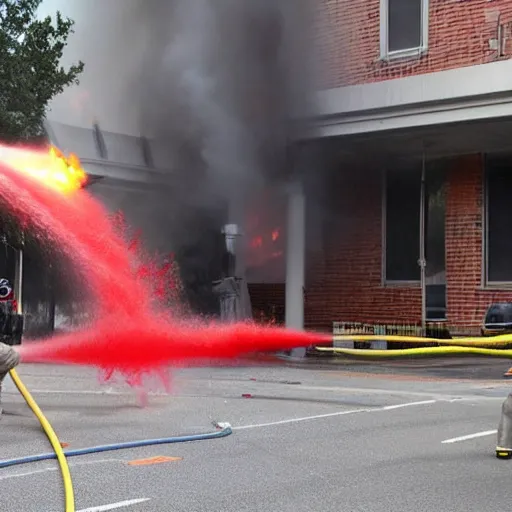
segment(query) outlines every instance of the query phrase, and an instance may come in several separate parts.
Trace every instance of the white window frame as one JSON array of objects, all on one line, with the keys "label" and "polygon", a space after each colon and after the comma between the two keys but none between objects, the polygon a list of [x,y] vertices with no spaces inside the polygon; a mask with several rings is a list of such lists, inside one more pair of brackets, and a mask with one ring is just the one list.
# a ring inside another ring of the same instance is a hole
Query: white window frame
[{"label": "white window frame", "polygon": [[488,154],[484,154],[482,158],[483,178],[483,186],[482,217],[482,271],[481,282],[483,289],[500,290],[505,290],[510,291],[512,288],[512,281],[491,281],[489,278],[489,263],[490,265],[489,250],[489,183]]},{"label": "white window frame", "polygon": [[418,56],[427,51],[428,47],[429,15],[429,0],[421,0],[422,4],[422,11],[420,36],[421,41],[419,46],[414,48],[393,51],[389,52],[389,20],[388,16],[389,12],[389,0],[380,0],[380,56],[382,60],[390,60],[394,59]]}]

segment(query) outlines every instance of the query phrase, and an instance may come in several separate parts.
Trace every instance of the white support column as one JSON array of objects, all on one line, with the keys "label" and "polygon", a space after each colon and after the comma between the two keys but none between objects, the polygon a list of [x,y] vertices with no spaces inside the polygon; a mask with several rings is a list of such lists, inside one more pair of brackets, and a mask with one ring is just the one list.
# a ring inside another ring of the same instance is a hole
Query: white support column
[{"label": "white support column", "polygon": [[[286,277],[285,300],[285,319],[286,327],[291,329],[300,330],[304,329],[304,298],[305,276],[305,233],[306,225],[305,212],[306,204],[303,189],[300,183],[295,183],[289,188],[288,195],[287,245],[286,250]],[[305,348],[292,350],[292,357],[305,357]]]}]

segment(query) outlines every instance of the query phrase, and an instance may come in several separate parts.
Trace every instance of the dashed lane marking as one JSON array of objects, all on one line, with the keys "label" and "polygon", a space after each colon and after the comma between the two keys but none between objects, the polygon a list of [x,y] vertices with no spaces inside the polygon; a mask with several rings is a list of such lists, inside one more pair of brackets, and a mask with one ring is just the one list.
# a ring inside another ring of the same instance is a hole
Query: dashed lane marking
[{"label": "dashed lane marking", "polygon": [[442,444],[450,444],[478,438],[497,434],[497,430],[487,430],[489,431],[484,431],[476,433],[458,437],[453,438],[442,441]]},{"label": "dashed lane marking", "polygon": [[271,422],[231,427],[234,430],[242,430],[259,428],[296,423],[315,420],[362,413],[369,413],[386,411],[400,409],[408,407],[434,404],[438,400],[425,400],[423,401],[419,401],[374,408],[365,408],[355,409],[305,417],[293,418]]},{"label": "dashed lane marking", "polygon": [[151,500],[148,498],[142,498],[140,499],[135,499],[122,501],[105,505],[87,508],[87,509],[78,510],[77,512],[107,512],[109,511],[127,507],[138,504],[146,502]]}]

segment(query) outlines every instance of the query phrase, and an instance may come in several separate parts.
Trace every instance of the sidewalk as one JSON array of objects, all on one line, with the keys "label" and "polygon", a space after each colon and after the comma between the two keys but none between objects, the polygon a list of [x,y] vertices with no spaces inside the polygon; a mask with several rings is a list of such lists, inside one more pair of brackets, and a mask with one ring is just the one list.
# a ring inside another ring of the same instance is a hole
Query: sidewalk
[{"label": "sidewalk", "polygon": [[505,380],[504,374],[512,365],[512,360],[487,357],[464,356],[436,357],[424,357],[416,359],[388,360],[359,360],[333,355],[316,355],[309,355],[302,359],[284,359],[286,366],[299,368],[322,369],[334,371],[342,371],[358,373],[387,374],[414,375],[422,376],[464,379]]}]

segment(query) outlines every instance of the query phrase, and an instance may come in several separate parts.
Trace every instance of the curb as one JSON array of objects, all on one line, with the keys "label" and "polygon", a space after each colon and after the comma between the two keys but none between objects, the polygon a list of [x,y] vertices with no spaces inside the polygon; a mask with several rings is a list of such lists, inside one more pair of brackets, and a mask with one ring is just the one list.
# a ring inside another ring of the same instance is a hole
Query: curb
[{"label": "curb", "polygon": [[[301,359],[285,357],[279,358],[286,367],[300,369],[323,370],[335,370],[358,371],[361,369],[367,369],[373,372],[378,373],[380,369],[387,373],[394,370],[401,372],[405,371],[413,373],[428,370],[459,370],[465,367],[472,368],[476,367],[489,368],[500,367],[500,360],[494,359],[478,359],[456,358],[431,359],[429,362],[423,360],[417,364],[411,364],[411,360],[402,362],[390,360],[380,362],[369,360],[356,360],[333,356],[319,358],[310,355]],[[498,368],[496,379],[512,379],[512,367],[510,370],[504,374]]]}]

